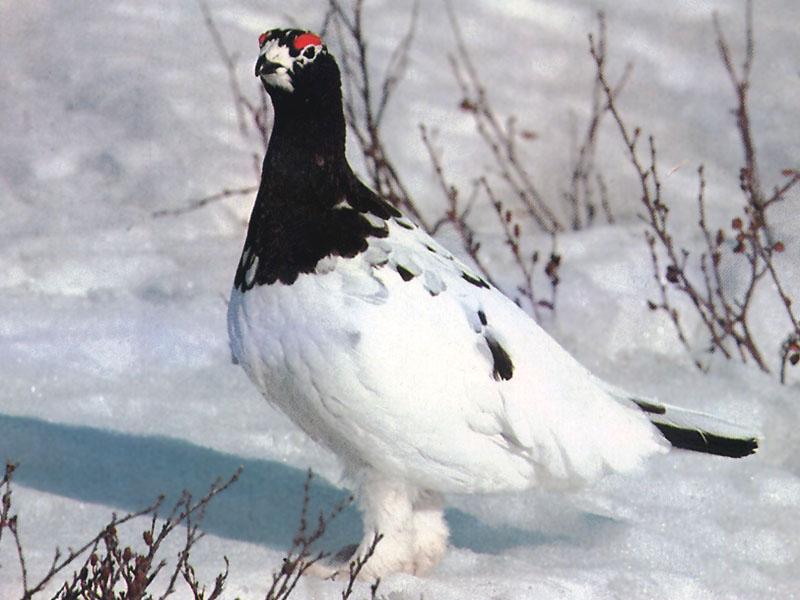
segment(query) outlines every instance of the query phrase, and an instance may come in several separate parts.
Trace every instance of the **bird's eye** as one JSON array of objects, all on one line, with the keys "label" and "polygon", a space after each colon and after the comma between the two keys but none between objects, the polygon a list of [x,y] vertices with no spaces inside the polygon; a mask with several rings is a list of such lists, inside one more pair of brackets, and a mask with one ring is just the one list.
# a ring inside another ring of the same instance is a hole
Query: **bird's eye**
[{"label": "bird's eye", "polygon": [[304,56],[309,59],[313,59],[315,55],[316,51],[316,50],[315,46],[308,46],[303,52]]}]

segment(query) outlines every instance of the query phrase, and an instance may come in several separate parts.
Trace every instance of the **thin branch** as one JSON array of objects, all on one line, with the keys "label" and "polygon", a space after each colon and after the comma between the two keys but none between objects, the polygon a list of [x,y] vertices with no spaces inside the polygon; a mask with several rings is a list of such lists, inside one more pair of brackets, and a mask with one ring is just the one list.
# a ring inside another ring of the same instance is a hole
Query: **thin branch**
[{"label": "thin branch", "polygon": [[[363,554],[351,561],[349,565],[349,577],[345,588],[342,592],[342,600],[348,600],[354,590],[354,585],[359,575],[364,567],[374,554],[377,546],[383,538],[383,534],[375,533],[372,541]],[[374,583],[371,589],[373,599],[374,598],[380,581],[378,578]]]},{"label": "thin branch", "polygon": [[[157,500],[149,506],[139,511],[129,513],[120,518],[113,514],[110,522],[97,534],[90,540],[77,549],[72,549],[62,558],[59,550],[56,550],[53,562],[48,570],[38,583],[29,588],[23,575],[23,585],[24,591],[23,600],[28,600],[38,593],[51,582],[54,577],[79,557],[92,548],[96,548],[100,542],[104,540],[110,530],[115,530],[119,526],[139,517],[154,513],[162,505],[164,497],[160,495]],[[20,547],[20,562],[24,563],[24,559]],[[22,565],[24,571],[24,564]]]},{"label": "thin branch", "polygon": [[172,209],[159,209],[151,214],[152,217],[157,218],[168,216],[177,216],[198,210],[208,205],[230,197],[250,195],[254,193],[258,190],[258,186],[247,186],[242,188],[230,189],[224,189],[217,193],[199,198],[188,200],[184,206]]},{"label": "thin branch", "polygon": [[204,19],[204,22],[212,38],[214,44],[220,57],[224,62],[228,76],[229,85],[233,94],[235,110],[238,124],[240,131],[243,135],[247,133],[247,127],[240,99],[244,97],[241,91],[236,74],[236,56],[229,53],[224,43],[208,6],[205,0],[197,0]]},{"label": "thin branch", "polygon": [[314,552],[313,547],[324,535],[330,522],[336,518],[353,500],[352,496],[338,503],[326,514],[320,513],[316,521],[316,527],[312,529],[309,522],[309,508],[313,473],[309,469],[303,488],[303,497],[299,525],[291,546],[283,560],[281,569],[273,573],[271,586],[267,592],[264,600],[284,600],[288,598],[295,588],[301,577],[317,562],[330,555],[325,552]]},{"label": "thin branch", "polygon": [[345,87],[344,108],[350,130],[354,135],[364,157],[371,183],[376,192],[411,215],[426,231],[432,231],[432,226],[416,204],[403,182],[382,138],[380,127],[388,105],[391,100],[404,73],[417,25],[418,3],[413,5],[407,30],[394,49],[386,71],[380,84],[376,87],[371,79],[369,47],[363,24],[364,0],[353,0],[348,11],[338,0],[329,0],[330,24],[337,33],[341,48],[339,59]]},{"label": "thin branch", "polygon": [[512,132],[502,126],[499,119],[488,102],[485,89],[479,77],[463,37],[452,3],[448,1],[445,5],[456,42],[456,54],[449,56],[451,67],[463,96],[461,107],[473,116],[477,130],[490,150],[492,155],[504,181],[509,184],[522,204],[541,229],[549,233],[554,233],[564,229],[535,186],[527,170],[513,151],[515,146],[511,138]]},{"label": "thin branch", "polygon": [[425,125],[420,125],[421,138],[429,156],[430,161],[433,167],[436,180],[446,200],[447,206],[446,214],[436,225],[437,230],[441,224],[448,222],[452,224],[461,239],[463,249],[471,259],[484,278],[493,285],[497,286],[488,268],[480,254],[481,246],[473,229],[467,222],[466,218],[474,202],[468,202],[465,209],[461,209],[458,189],[446,180],[444,172],[439,155],[434,147]]}]

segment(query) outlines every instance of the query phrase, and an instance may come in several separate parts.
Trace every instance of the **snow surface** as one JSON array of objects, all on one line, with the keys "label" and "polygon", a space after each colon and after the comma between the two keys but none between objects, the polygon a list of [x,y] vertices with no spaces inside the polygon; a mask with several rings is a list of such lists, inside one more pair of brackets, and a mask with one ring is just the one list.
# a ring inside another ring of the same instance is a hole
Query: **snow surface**
[{"label": "snow surface", "polygon": [[[191,198],[253,183],[255,140],[239,134],[226,75],[195,2],[34,0],[0,5],[0,430],[0,457],[20,462],[15,497],[32,577],[46,569],[55,547],[67,548],[87,540],[111,515],[143,507],[163,491],[174,498],[183,487],[202,494],[210,482],[244,464],[242,480],[214,502],[193,560],[201,578],[211,581],[227,555],[232,563],[227,596],[259,597],[293,535],[307,466],[320,475],[313,489],[314,507],[326,507],[345,496],[335,458],[311,442],[263,401],[228,355],[224,310],[252,199],[231,199],[182,217],[153,219],[153,210],[181,207]],[[452,550],[430,577],[393,576],[381,584],[387,598],[791,598],[800,593],[800,446],[797,372],[787,386],[737,363],[715,364],[707,376],[694,369],[667,321],[648,312],[643,301],[656,295],[636,210],[636,190],[612,129],[606,129],[602,160],[622,223],[562,236],[559,248],[564,257],[558,314],[544,323],[560,342],[598,374],[629,389],[751,425],[765,436],[764,449],[742,462],[677,452],[655,460],[641,477],[613,477],[575,495],[532,492],[507,496],[451,497]],[[742,9],[739,2],[538,1],[496,3],[462,0],[456,3],[468,43],[500,113],[515,113],[541,137],[528,150],[544,193],[554,195],[566,182],[570,123],[585,118],[592,72],[585,36],[599,7],[608,11],[612,64],[636,63],[621,105],[631,121],[656,133],[664,163],[679,168],[665,181],[690,244],[696,164],[706,163],[711,218],[723,226],[739,206],[736,175],[741,159],[731,115],[732,96],[712,43],[711,10],[718,10],[734,46],[739,49]],[[464,179],[486,161],[468,117],[456,110],[457,94],[445,57],[455,46],[440,2],[424,3],[408,76],[387,116],[387,140],[415,195],[432,214],[441,201],[415,127],[421,121],[435,128],[449,170]],[[752,106],[764,174],[771,181],[800,154],[796,124],[800,7],[795,0],[774,0],[756,7],[757,56]],[[325,3],[302,0],[286,5],[237,0],[210,3],[223,37],[237,55],[240,78],[249,94],[258,84],[250,75],[256,37],[264,28],[289,24],[317,28]],[[410,4],[375,0],[366,4],[376,77],[405,26]],[[780,221],[787,251],[780,262],[799,296],[797,200]],[[0,598],[17,598],[21,585],[10,543],[0,544]],[[780,340],[787,332],[765,294],[753,323],[764,340]],[[350,508],[334,523],[331,533],[334,548],[360,538],[359,514]],[[338,598],[339,583],[303,581],[296,597]],[[135,541],[143,524],[127,529]]]}]

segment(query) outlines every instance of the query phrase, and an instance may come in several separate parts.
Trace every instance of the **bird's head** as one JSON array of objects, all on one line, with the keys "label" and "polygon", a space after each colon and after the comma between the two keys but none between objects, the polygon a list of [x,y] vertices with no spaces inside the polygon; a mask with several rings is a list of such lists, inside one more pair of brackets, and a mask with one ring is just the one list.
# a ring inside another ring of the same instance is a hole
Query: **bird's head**
[{"label": "bird's head", "polygon": [[255,72],[269,93],[292,94],[312,83],[316,77],[315,72],[319,69],[321,64],[333,62],[320,37],[312,32],[295,29],[274,29],[264,32],[259,38],[260,51],[255,67]]}]

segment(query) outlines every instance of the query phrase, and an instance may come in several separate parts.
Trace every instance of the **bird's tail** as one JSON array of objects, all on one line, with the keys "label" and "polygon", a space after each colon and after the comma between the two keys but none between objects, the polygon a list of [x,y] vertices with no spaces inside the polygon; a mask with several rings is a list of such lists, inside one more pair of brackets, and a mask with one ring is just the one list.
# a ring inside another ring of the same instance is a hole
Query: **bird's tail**
[{"label": "bird's tail", "polygon": [[625,396],[642,410],[670,443],[677,448],[735,458],[741,458],[755,453],[759,446],[759,436],[743,427],[703,413],[656,402]]},{"label": "bird's tail", "polygon": [[760,444],[760,436],[751,430],[707,414],[662,403],[648,399],[636,398],[623,390],[605,382],[601,382],[607,392],[613,397],[624,404],[632,404],[642,410],[673,447],[693,451],[734,458],[740,458],[756,453]]}]

